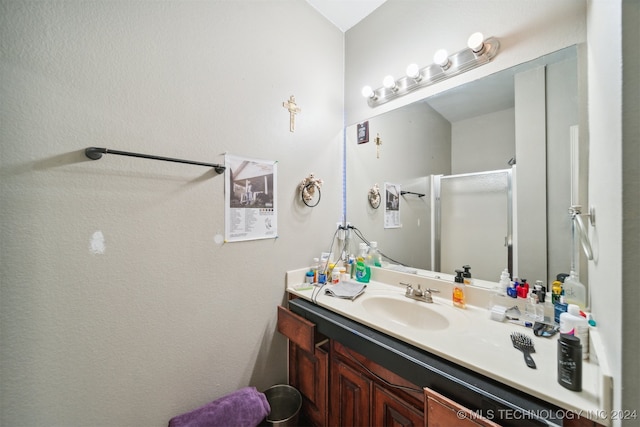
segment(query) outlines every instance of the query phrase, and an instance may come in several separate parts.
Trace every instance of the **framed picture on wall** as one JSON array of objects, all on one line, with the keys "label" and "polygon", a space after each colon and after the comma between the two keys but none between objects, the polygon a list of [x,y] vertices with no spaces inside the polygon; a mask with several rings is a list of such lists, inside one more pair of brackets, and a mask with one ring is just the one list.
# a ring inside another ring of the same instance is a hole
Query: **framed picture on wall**
[{"label": "framed picture on wall", "polygon": [[359,124],[357,124],[357,138],[358,144],[360,144],[369,142],[369,128],[368,121]]}]

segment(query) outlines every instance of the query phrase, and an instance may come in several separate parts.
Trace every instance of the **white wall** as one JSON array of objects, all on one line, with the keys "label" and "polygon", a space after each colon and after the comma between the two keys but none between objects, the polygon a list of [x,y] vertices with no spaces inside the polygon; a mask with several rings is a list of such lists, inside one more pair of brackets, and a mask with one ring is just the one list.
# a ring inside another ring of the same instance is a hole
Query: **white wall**
[{"label": "white wall", "polygon": [[[640,208],[638,198],[640,183],[638,172],[640,167],[638,109],[639,77],[639,58],[637,49],[639,8],[640,4],[635,1],[612,1],[590,0],[588,4],[589,118],[590,143],[589,182],[589,204],[596,207],[596,226],[590,230],[594,243],[594,262],[589,264],[590,283],[594,284],[591,291],[593,311],[600,314],[598,324],[604,338],[614,376],[614,408],[619,409],[636,409],[640,382],[638,355],[640,344],[638,304],[640,300],[640,292],[635,279],[640,273],[639,262]],[[625,425],[637,425],[637,420],[629,420]]]},{"label": "white wall", "polygon": [[[1,251],[0,424],[8,426],[162,426],[175,416],[249,384],[261,389],[286,380],[286,340],[275,332],[276,306],[284,300],[284,271],[305,265],[325,247],[341,215],[341,175],[331,165],[342,154],[343,100],[343,34],[307,4],[298,0],[272,1],[147,2],[77,1],[21,2],[0,2],[0,100],[0,183]],[[278,161],[279,239],[216,245],[214,237],[224,232],[224,179],[206,168],[113,156],[90,162],[82,152],[87,145],[211,162],[223,162],[224,153]],[[312,171],[325,180],[321,205],[311,210],[300,203],[296,185]],[[289,116],[281,103],[293,94],[302,110],[296,119],[296,133],[289,133]],[[103,254],[93,254],[89,245],[96,231],[104,234],[106,248]]]},{"label": "white wall", "polygon": [[451,124],[452,147],[451,160],[451,174],[457,174],[479,172],[493,170],[506,169],[510,167],[508,161],[515,156],[515,113],[513,107],[505,110],[498,111],[467,119],[458,121]]}]

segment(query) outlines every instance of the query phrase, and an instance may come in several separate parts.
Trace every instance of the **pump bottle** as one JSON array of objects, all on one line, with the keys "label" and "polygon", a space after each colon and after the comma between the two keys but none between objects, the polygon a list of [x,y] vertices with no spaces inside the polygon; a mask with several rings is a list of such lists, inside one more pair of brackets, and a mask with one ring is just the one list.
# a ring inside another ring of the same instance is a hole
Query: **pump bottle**
[{"label": "pump bottle", "polygon": [[453,305],[460,308],[466,308],[465,293],[465,287],[463,274],[463,270],[456,269],[456,276],[454,280],[454,283],[452,299]]}]

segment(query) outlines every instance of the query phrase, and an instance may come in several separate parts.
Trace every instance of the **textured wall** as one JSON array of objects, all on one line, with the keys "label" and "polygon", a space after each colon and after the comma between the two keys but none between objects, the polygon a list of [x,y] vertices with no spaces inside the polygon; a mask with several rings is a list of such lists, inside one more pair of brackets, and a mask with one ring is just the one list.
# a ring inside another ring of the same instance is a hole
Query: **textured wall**
[{"label": "textured wall", "polygon": [[[343,35],[304,1],[137,2],[121,1],[0,2],[1,87],[0,92],[0,169],[1,261],[0,424],[8,426],[165,426],[169,418],[247,385],[263,388],[286,380],[286,340],[275,332],[276,306],[284,300],[284,271],[305,265],[327,245],[341,214],[341,175],[338,160],[342,151]],[[82,152],[88,145],[211,162],[223,162],[223,152],[278,162],[279,239],[217,245],[214,236],[224,234],[224,179],[206,168],[113,156],[90,162]],[[312,171],[325,180],[321,205],[311,210],[298,202],[297,184]],[[289,133],[289,116],[281,103],[293,94],[302,110],[298,116],[296,133]]]}]

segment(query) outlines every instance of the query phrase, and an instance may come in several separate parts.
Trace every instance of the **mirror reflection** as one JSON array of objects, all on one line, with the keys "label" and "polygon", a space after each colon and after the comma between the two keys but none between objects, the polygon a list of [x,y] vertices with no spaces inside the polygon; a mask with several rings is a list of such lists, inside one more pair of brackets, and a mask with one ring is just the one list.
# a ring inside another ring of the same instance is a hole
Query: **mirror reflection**
[{"label": "mirror reflection", "polygon": [[[470,264],[472,277],[495,282],[506,267],[513,276],[552,283],[558,273],[568,273],[572,267],[579,271],[582,283],[586,283],[586,272],[579,268],[580,259],[573,241],[568,210],[572,203],[572,187],[586,207],[586,135],[580,135],[580,129],[586,129],[586,85],[583,73],[584,51],[576,45],[368,119],[369,134],[380,139],[358,144],[357,123],[346,129],[346,162],[347,220],[396,262],[417,269],[419,274],[442,273],[453,276],[455,269]],[[389,221],[385,190],[390,185],[402,190],[396,217]],[[368,193],[375,184],[379,186],[383,202],[377,210],[368,203]],[[486,177],[501,176],[500,186]],[[578,154],[572,155],[572,143]]]}]

